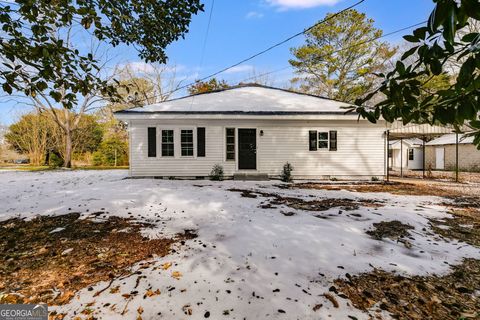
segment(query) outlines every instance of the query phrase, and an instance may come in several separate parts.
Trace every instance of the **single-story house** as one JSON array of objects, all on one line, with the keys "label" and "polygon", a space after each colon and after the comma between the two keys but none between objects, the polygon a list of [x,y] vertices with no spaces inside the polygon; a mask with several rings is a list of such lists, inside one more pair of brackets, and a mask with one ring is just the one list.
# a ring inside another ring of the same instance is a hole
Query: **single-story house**
[{"label": "single-story house", "polygon": [[293,175],[294,179],[369,179],[373,177],[383,178],[386,173],[386,152],[385,121],[379,121],[376,125],[359,118],[357,113],[345,113],[349,104],[320,97],[276,88],[256,85],[243,85],[223,90],[189,96],[142,107],[116,112],[117,118],[128,123],[130,152],[130,176],[135,177],[184,177],[193,178],[208,177],[213,166],[217,164],[222,165],[226,177],[240,177],[246,175],[258,175],[271,178],[280,176],[284,164],[288,162],[294,167]]},{"label": "single-story house", "polygon": [[[426,145],[425,158],[426,156],[426,168],[434,170],[455,170],[456,156],[456,133],[444,135],[436,139],[429,141]],[[460,171],[480,171],[480,152],[473,143],[473,136],[469,137],[463,134],[458,134],[458,166]]]},{"label": "single-story house", "polygon": [[416,138],[409,139],[393,140],[389,141],[389,167],[395,170],[399,170],[400,168],[412,170],[419,170],[423,169],[423,140]]}]

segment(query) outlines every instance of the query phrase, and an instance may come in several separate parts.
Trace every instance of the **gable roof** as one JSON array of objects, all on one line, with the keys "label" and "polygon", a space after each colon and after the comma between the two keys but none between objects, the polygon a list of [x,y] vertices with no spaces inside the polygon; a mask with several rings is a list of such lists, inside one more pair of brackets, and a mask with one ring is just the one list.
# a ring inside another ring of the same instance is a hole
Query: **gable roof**
[{"label": "gable roof", "polygon": [[[442,136],[427,143],[426,145],[443,145],[456,144],[456,135],[457,134],[453,133],[451,134],[447,134]],[[466,137],[466,135],[464,134],[459,134],[458,138],[459,142],[459,144],[473,144],[474,137],[472,136]]]},{"label": "gable roof", "polygon": [[159,103],[116,112],[116,114],[150,114],[154,113],[171,114],[179,113],[182,114],[254,114],[258,115],[267,114],[345,114],[347,110],[344,108],[352,106],[350,104],[308,94],[300,93],[282,89],[258,85],[242,85],[225,89],[174,99]]},{"label": "gable roof", "polygon": [[[418,147],[423,146],[423,142],[421,139],[417,138],[409,138],[411,139],[395,140],[390,140],[389,143],[392,148],[396,149],[400,149],[400,141],[401,141],[409,147]],[[398,147],[397,145],[398,143]]]}]

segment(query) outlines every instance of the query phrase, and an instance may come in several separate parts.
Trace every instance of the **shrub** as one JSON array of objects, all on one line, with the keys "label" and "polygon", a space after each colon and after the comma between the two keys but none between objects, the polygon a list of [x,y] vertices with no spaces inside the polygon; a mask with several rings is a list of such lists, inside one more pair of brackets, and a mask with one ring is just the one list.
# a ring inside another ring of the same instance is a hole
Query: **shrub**
[{"label": "shrub", "polygon": [[219,181],[223,180],[224,176],[224,171],[222,166],[218,164],[215,164],[212,169],[209,176],[211,180],[215,181]]},{"label": "shrub", "polygon": [[58,154],[51,152],[49,155],[48,165],[52,167],[59,167],[63,166],[64,161],[63,160]]},{"label": "shrub", "polygon": [[284,182],[291,182],[292,180],[291,172],[293,171],[293,167],[288,161],[283,167],[282,173],[281,176],[281,180]]},{"label": "shrub", "polygon": [[112,136],[107,138],[102,141],[97,151],[93,152],[93,164],[96,166],[113,166],[116,164],[117,166],[128,165],[128,146],[126,142],[121,139],[117,137]]},{"label": "shrub", "polygon": [[374,182],[378,182],[380,179],[378,177],[374,176],[372,178],[371,176],[371,181]]}]

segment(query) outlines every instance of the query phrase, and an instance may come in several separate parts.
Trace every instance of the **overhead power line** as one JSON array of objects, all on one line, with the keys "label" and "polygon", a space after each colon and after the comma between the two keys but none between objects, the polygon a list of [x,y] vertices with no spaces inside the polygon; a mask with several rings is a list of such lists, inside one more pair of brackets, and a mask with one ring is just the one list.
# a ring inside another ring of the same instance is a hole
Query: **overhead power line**
[{"label": "overhead power line", "polygon": [[[265,49],[242,60],[202,78],[199,79],[194,82],[188,83],[168,92],[167,94],[171,94],[183,89],[187,88],[193,85],[198,81],[204,81],[229,70],[251,60],[272,50],[292,40],[293,39],[302,35],[313,29],[319,25],[323,24],[335,18],[345,12],[357,6],[366,1],[367,0],[360,0],[352,5],[333,14],[302,31],[298,32],[291,36]],[[138,103],[146,101],[146,98],[141,100],[137,101]]]},{"label": "overhead power line", "polygon": [[[426,20],[400,29],[399,29],[383,34],[380,36],[369,39],[343,48],[338,49],[332,52],[318,56],[316,58],[321,58],[347,50],[354,48],[358,46],[366,44],[395,34],[400,32],[405,31],[418,26],[423,25],[428,21]],[[251,80],[260,77],[265,76],[283,71],[292,67],[293,66],[289,65],[278,69],[257,75],[252,76],[244,79],[239,82],[243,82]]]}]

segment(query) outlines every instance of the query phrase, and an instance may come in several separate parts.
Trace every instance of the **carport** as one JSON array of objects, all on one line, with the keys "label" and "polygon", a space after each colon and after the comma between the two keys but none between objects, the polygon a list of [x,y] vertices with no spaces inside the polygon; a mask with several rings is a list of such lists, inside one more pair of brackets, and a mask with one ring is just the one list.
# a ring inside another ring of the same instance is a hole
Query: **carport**
[{"label": "carport", "polygon": [[422,174],[424,180],[426,177],[426,156],[425,147],[427,142],[442,135],[454,133],[456,134],[455,172],[455,182],[459,181],[458,151],[459,137],[459,133],[451,126],[434,126],[426,124],[415,124],[413,123],[405,125],[398,121],[388,125],[386,133],[386,177],[388,182],[390,179],[390,166],[389,159],[391,152],[390,141],[395,140],[400,141],[400,175],[402,178],[404,174],[403,157],[403,139],[420,139],[423,141],[422,150],[423,157]]}]

